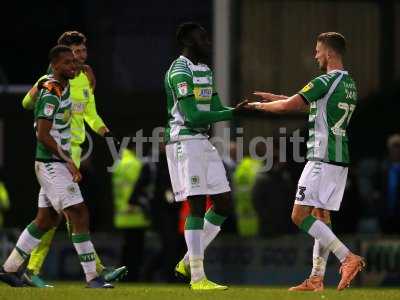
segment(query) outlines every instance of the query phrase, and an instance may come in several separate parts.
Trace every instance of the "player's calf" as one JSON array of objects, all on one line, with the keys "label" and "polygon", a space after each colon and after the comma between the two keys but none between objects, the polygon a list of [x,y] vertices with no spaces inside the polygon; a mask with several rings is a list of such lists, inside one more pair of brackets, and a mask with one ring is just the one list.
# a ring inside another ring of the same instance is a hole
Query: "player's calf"
[{"label": "player's calf", "polygon": [[73,232],[71,238],[80,260],[88,284],[87,287],[92,288],[112,288],[112,285],[108,284],[96,271],[96,253],[89,234],[89,215],[88,210],[85,204],[82,202],[63,209],[67,216],[73,227]]},{"label": "player's calf", "polygon": [[308,216],[310,216],[311,212],[311,207],[299,205],[295,204],[293,208],[291,218],[294,224],[295,224],[299,227]]},{"label": "player's calf", "polygon": [[20,236],[17,242],[15,247],[3,265],[3,269],[4,273],[15,273],[19,271],[21,267],[28,258],[33,249],[36,248],[39,243],[41,238],[45,233],[45,231],[43,231],[33,222],[27,226]]}]

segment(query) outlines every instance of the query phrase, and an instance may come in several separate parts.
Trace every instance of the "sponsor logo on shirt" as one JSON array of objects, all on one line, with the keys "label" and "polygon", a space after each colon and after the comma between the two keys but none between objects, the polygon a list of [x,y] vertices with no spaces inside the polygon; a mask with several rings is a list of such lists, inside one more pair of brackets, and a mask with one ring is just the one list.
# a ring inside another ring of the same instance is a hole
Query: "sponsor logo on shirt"
[{"label": "sponsor logo on shirt", "polygon": [[194,90],[195,98],[198,100],[210,100],[212,96],[212,91],[213,93],[212,87],[196,87]]},{"label": "sponsor logo on shirt", "polygon": [[55,108],[55,105],[48,103],[47,102],[44,108],[44,114],[47,116],[52,116],[54,112]]},{"label": "sponsor logo on shirt", "polygon": [[305,86],[303,88],[300,92],[304,93],[310,90],[314,87],[313,83],[310,82]]},{"label": "sponsor logo on shirt", "polygon": [[177,87],[179,95],[182,96],[186,96],[188,93],[188,86],[187,82],[180,82],[182,83],[178,83]]}]

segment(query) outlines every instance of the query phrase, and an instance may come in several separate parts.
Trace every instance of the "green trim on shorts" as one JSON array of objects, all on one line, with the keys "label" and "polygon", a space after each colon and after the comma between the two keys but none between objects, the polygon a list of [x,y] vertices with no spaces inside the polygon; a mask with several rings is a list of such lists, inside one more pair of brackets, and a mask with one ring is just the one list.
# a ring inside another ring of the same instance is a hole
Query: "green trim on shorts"
[{"label": "green trim on shorts", "polygon": [[89,252],[91,253],[87,253],[81,254],[79,256],[80,262],[88,262],[95,261],[95,253],[93,252]]},{"label": "green trim on shorts", "polygon": [[42,236],[47,232],[45,231],[43,231],[38,228],[36,224],[32,222],[26,227],[29,234],[35,238],[40,240]]},{"label": "green trim on shorts", "polygon": [[81,243],[85,242],[90,241],[90,235],[88,233],[84,233],[82,234],[72,234],[71,239],[73,243]]},{"label": "green trim on shorts", "polygon": [[308,233],[310,228],[317,220],[314,216],[310,215],[306,217],[299,226],[299,228],[303,230],[304,232]]},{"label": "green trim on shorts", "polygon": [[205,219],[209,222],[217,226],[221,226],[226,219],[227,217],[220,215],[214,212],[215,211],[211,208],[206,212],[205,217]]},{"label": "green trim on shorts", "polygon": [[185,230],[202,230],[204,226],[204,219],[199,217],[188,216],[186,219],[185,226]]}]

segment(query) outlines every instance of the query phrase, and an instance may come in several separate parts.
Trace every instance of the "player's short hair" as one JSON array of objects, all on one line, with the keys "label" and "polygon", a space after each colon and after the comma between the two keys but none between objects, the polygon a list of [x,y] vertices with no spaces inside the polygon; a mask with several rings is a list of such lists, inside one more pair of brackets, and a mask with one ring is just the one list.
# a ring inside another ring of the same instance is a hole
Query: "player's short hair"
[{"label": "player's short hair", "polygon": [[57,45],[50,50],[49,55],[49,59],[51,63],[56,62],[59,57],[62,53],[71,52],[72,54],[72,51],[70,47],[63,45]]},{"label": "player's short hair", "polygon": [[86,39],[85,35],[77,31],[66,31],[68,32],[64,32],[59,38],[58,41],[58,45],[63,45],[67,46],[76,45],[86,44],[87,39]]},{"label": "player's short hair", "polygon": [[203,28],[200,24],[193,22],[186,22],[179,25],[176,32],[176,38],[180,46],[184,46],[185,44],[185,40],[187,40],[192,32],[193,31],[196,29],[203,29]]},{"label": "player's short hair", "polygon": [[322,43],[324,44],[333,50],[337,53],[342,56],[345,54],[346,50],[346,42],[345,38],[342,34],[335,32],[325,32],[318,35],[317,41]]}]

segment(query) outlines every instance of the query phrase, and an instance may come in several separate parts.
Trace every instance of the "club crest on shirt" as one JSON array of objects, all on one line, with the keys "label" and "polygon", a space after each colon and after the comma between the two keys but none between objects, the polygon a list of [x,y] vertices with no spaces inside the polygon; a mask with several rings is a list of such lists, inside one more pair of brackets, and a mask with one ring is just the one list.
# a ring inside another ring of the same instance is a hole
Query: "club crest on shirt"
[{"label": "club crest on shirt", "polygon": [[47,102],[44,108],[44,114],[47,116],[52,116],[54,112],[55,108],[55,105],[48,103]]},{"label": "club crest on shirt", "polygon": [[301,91],[302,92],[306,92],[312,89],[314,86],[312,82],[309,82],[306,86],[305,85]]},{"label": "club crest on shirt", "polygon": [[187,95],[188,91],[188,84],[185,82],[180,82],[182,83],[178,83],[177,88],[180,95],[183,96]]}]

